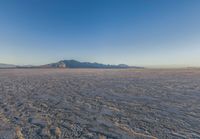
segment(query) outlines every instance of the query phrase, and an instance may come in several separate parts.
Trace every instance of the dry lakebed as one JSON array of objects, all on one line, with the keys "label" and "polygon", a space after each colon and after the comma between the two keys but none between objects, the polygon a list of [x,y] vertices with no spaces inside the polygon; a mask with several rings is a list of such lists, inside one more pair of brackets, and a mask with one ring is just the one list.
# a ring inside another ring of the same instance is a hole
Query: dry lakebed
[{"label": "dry lakebed", "polygon": [[200,139],[200,69],[0,69],[0,139]]}]

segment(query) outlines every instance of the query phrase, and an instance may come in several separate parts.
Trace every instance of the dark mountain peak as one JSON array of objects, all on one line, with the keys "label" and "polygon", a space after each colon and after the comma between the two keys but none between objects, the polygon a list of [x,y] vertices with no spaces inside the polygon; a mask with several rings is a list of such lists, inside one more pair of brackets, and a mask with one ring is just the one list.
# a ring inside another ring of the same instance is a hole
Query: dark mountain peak
[{"label": "dark mountain peak", "polygon": [[[132,67],[129,67],[130,66],[124,64],[114,65],[110,65],[98,63],[94,62],[96,63],[86,62],[81,62],[71,59],[73,60],[62,60],[56,63],[46,64],[48,65],[44,65],[41,67],[52,68],[132,68]],[[140,68],[138,67],[133,67],[133,68]]]}]

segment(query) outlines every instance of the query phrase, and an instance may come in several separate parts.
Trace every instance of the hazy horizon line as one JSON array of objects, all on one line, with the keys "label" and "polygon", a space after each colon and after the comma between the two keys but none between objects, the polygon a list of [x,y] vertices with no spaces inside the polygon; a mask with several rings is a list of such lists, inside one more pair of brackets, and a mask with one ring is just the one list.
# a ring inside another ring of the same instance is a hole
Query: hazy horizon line
[{"label": "hazy horizon line", "polygon": [[[84,62],[97,63],[109,65],[116,65],[123,64],[127,65],[131,67],[132,66],[140,67],[149,68],[200,68],[200,66],[187,65],[181,64],[168,64],[164,65],[166,64],[161,65],[151,64],[133,64],[135,65],[131,64],[121,63],[116,64],[108,63],[110,64],[106,63],[99,62],[85,61],[77,60],[73,59],[69,59],[69,60],[73,60],[81,62]],[[62,60],[60,60],[56,62],[52,62],[40,64],[24,64],[12,63],[8,63],[0,62],[0,64],[10,65],[19,66],[38,66],[54,63],[56,63],[60,61],[64,61]]]}]

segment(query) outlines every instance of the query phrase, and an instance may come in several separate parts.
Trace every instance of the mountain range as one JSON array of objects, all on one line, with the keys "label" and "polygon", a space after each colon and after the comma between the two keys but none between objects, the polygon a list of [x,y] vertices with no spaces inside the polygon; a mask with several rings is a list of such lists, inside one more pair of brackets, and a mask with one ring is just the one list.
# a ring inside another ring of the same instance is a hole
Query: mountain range
[{"label": "mountain range", "polygon": [[124,64],[114,65],[104,64],[98,63],[94,62],[96,63],[86,62],[81,62],[74,60],[64,60],[54,63],[47,64],[38,66],[20,66],[5,64],[0,64],[0,68],[105,68],[103,69],[108,68],[106,69],[113,68],[142,68],[144,67],[129,66]]},{"label": "mountain range", "polygon": [[[56,63],[53,63],[45,65],[40,66],[46,68],[132,68],[129,66],[124,64],[114,65],[95,63],[97,62],[93,63],[89,62],[81,62],[74,60],[63,60]],[[141,68],[139,67],[131,67],[134,68]]]},{"label": "mountain range", "polygon": [[13,68],[18,67],[16,65],[8,64],[6,64],[0,63],[0,68]]}]

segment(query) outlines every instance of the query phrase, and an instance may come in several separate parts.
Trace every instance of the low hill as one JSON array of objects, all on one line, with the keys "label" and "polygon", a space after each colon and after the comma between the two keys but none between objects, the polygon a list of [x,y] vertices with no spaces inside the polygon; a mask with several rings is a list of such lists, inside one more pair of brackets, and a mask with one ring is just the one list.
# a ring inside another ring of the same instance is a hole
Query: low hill
[{"label": "low hill", "polygon": [[0,68],[15,68],[16,66],[17,65],[7,64],[0,63]]}]

